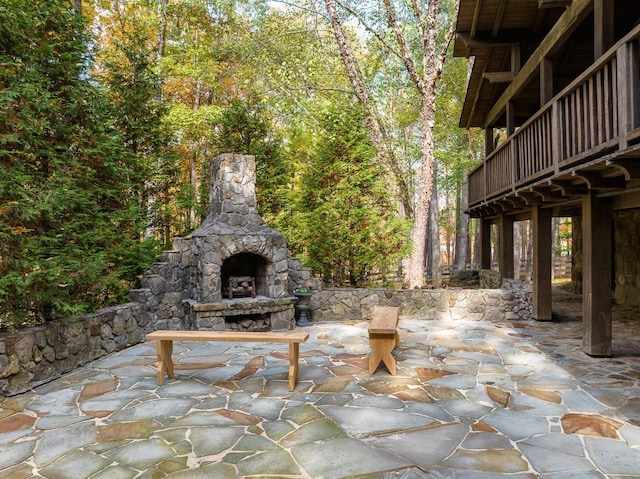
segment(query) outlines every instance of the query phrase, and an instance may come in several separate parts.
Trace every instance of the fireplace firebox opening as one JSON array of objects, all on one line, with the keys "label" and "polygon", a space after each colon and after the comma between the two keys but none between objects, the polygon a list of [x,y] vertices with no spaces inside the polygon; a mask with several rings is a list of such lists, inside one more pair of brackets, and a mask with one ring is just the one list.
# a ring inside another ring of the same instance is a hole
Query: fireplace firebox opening
[{"label": "fireplace firebox opening", "polygon": [[[260,255],[252,253],[238,253],[224,260],[221,270],[222,288],[222,298],[229,298],[242,295],[255,297],[256,295],[267,296],[267,278],[272,269],[270,261]],[[242,292],[236,291],[230,291],[230,288],[236,278],[253,278],[253,284],[249,281],[252,289]]]}]

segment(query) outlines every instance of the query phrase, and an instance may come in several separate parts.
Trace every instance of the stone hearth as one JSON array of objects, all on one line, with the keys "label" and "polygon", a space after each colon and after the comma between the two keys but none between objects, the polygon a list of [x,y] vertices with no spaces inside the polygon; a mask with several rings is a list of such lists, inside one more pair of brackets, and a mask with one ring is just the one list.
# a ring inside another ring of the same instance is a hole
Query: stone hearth
[{"label": "stone hearth", "polygon": [[251,331],[278,329],[286,329],[290,327],[293,318],[291,314],[295,298],[290,297],[276,298],[258,297],[254,298],[238,298],[230,300],[225,299],[214,303],[203,303],[189,302],[190,310],[189,314],[196,329],[203,330],[212,330],[233,329]]}]

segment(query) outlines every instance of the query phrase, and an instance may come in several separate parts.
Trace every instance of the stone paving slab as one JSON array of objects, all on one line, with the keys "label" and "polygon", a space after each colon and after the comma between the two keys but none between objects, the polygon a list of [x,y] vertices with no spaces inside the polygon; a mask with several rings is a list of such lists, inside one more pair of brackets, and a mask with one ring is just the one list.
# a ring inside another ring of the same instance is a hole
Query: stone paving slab
[{"label": "stone paving slab", "polygon": [[[621,479],[640,478],[640,321],[623,321],[614,325],[614,358],[590,358],[581,351],[581,322],[564,319],[558,322],[508,321],[503,322],[400,320],[401,345],[394,350],[399,373],[393,377],[382,367],[373,375],[368,374],[367,322],[316,323],[309,327],[310,339],[300,347],[300,379],[294,392],[287,391],[288,346],[245,343],[180,343],[175,347],[176,379],[156,386],[155,345],[147,342],[107,356],[30,392],[0,402],[0,477],[9,479],[253,478],[327,479],[360,478],[389,479],[507,479]],[[622,342],[615,341],[622,330]]]}]

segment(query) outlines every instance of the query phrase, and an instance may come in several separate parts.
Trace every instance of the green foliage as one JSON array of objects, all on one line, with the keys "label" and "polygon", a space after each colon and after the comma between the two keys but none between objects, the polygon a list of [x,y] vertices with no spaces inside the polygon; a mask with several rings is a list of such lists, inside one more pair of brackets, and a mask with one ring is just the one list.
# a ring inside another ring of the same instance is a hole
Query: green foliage
[{"label": "green foliage", "polygon": [[305,263],[323,276],[325,283],[338,286],[366,286],[375,274],[385,274],[397,268],[398,261],[407,253],[409,223],[398,215],[391,199],[383,174],[375,160],[375,153],[368,140],[363,125],[363,114],[359,106],[331,107],[324,112],[322,123],[323,133],[319,135],[317,149],[309,159],[307,167],[301,178],[300,202],[297,207],[296,228],[293,244],[300,250]]},{"label": "green foliage", "polygon": [[175,194],[173,190],[178,183],[177,157],[168,146],[173,137],[173,131],[165,120],[168,113],[168,104],[161,99],[161,78],[157,71],[155,45],[147,28],[148,19],[134,9],[118,15],[118,31],[113,32],[114,40],[100,52],[100,59],[94,66],[93,77],[101,82],[106,91],[108,100],[115,108],[114,125],[124,138],[124,146],[128,149],[130,175],[136,186],[133,194],[137,200],[139,208],[146,214],[145,237],[154,237],[164,244],[170,242],[170,234],[164,234],[175,221],[175,205],[170,201]]},{"label": "green foliage", "polygon": [[132,158],[123,146],[123,138],[113,123],[115,112],[100,90],[90,83],[85,72],[83,25],[71,2],[60,0],[41,2],[10,0],[0,6],[0,324],[12,327],[90,311],[109,302],[121,301],[127,288],[154,255],[153,244],[139,242],[139,209],[132,199],[135,186],[131,179],[135,176],[129,164]]}]

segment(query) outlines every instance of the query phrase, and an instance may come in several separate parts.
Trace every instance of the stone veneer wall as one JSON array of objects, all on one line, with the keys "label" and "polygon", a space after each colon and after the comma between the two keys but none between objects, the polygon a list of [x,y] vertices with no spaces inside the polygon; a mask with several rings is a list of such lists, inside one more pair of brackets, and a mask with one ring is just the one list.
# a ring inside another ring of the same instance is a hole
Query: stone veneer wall
[{"label": "stone veneer wall", "polygon": [[[94,314],[56,321],[47,324],[26,329],[16,333],[0,333],[0,398],[22,392],[58,377],[92,360],[143,341],[145,334],[160,327],[158,308],[153,312],[147,306],[159,298],[148,290],[136,290],[131,294],[142,301],[102,309]],[[312,297],[312,321],[337,321],[369,319],[374,305],[400,306],[400,319],[497,321],[505,319],[526,320],[531,318],[531,286],[512,280],[503,282],[503,289],[461,289],[453,288],[438,290],[341,289],[331,288],[317,290]],[[298,286],[312,286],[318,283],[302,269],[293,274]]]},{"label": "stone veneer wall", "polygon": [[140,303],[129,303],[102,309],[93,314],[55,321],[46,324],[24,329],[14,333],[0,332],[0,397],[19,393],[56,378],[88,362],[143,341],[145,334],[154,330],[155,326],[147,309]]},{"label": "stone veneer wall", "polygon": [[625,210],[614,213],[614,255],[615,289],[614,295],[616,303],[636,307],[640,305],[640,209]]}]

